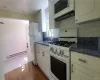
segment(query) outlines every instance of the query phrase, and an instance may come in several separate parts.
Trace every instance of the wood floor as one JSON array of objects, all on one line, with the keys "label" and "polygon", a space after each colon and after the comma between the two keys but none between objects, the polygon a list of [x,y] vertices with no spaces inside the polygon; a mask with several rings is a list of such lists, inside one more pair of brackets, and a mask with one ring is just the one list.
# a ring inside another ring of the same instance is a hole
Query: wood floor
[{"label": "wood floor", "polygon": [[31,62],[27,64],[22,66],[22,67],[16,69],[10,72],[5,74],[5,80],[49,80],[47,78],[39,68],[40,67],[34,66],[33,66],[32,62]]}]

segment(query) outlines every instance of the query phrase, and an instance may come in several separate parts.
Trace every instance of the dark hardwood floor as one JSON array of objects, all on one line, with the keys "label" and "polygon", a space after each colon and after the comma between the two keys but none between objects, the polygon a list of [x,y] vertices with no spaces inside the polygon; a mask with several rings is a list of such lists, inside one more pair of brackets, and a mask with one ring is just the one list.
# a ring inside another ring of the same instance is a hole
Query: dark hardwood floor
[{"label": "dark hardwood floor", "polygon": [[39,68],[38,66],[34,66],[31,61],[30,63],[26,64],[25,65],[10,72],[5,74],[5,80],[49,80],[47,78]]}]

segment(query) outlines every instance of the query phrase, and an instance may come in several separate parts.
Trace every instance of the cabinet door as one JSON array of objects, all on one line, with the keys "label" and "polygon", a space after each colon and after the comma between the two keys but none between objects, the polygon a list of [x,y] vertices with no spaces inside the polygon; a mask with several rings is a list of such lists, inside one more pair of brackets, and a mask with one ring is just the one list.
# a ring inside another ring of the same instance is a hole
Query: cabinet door
[{"label": "cabinet door", "polygon": [[38,67],[39,66],[42,70],[42,62],[43,64],[42,57],[42,51],[41,46],[42,45],[38,44],[37,43],[36,48],[37,60]]},{"label": "cabinet door", "polygon": [[71,74],[71,80],[92,80],[94,79],[81,72],[74,68],[72,73]]},{"label": "cabinet door", "polygon": [[75,0],[75,22],[77,23],[87,21],[92,19],[96,16],[94,14],[95,12],[95,0]]},{"label": "cabinet door", "polygon": [[39,68],[41,65],[41,54],[40,53],[41,52],[37,53],[37,61]]},{"label": "cabinet door", "polygon": [[42,62],[41,67],[42,71],[44,72],[47,77],[49,77],[50,65],[50,56],[48,52],[46,51],[42,51],[41,55],[42,59],[41,57],[41,64]]},{"label": "cabinet door", "polygon": [[44,63],[43,65],[44,61],[44,57],[43,59],[44,53],[42,46],[43,45],[38,46],[40,47],[39,50],[40,51],[39,54],[39,66],[43,72]]},{"label": "cabinet door", "polygon": [[37,45],[36,49],[37,59],[37,63],[39,66],[40,68],[41,62],[41,57],[39,45]]},{"label": "cabinet door", "polygon": [[44,69],[47,76],[50,77],[50,54],[47,52],[45,52],[44,61]]},{"label": "cabinet door", "polygon": [[38,54],[39,56],[38,52],[39,54],[39,48],[37,43],[35,44],[35,48],[36,52],[35,50],[36,54],[36,60],[38,65],[38,60],[39,62],[38,58],[39,60]]},{"label": "cabinet door", "polygon": [[48,78],[49,78],[50,65],[50,57],[49,50],[49,46],[45,46],[44,45],[40,46],[42,47],[42,69],[44,73],[45,73]]},{"label": "cabinet door", "polygon": [[54,1],[53,0],[49,0],[49,29],[54,29],[55,28],[54,15]]}]

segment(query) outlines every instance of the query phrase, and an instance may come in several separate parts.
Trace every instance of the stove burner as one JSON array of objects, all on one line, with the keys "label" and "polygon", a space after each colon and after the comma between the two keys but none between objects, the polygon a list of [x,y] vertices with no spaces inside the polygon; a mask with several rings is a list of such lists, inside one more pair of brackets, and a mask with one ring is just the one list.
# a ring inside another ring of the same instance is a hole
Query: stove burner
[{"label": "stove burner", "polygon": [[73,41],[57,41],[55,42],[51,42],[50,44],[61,46],[68,47],[72,46],[72,45],[76,43]]}]

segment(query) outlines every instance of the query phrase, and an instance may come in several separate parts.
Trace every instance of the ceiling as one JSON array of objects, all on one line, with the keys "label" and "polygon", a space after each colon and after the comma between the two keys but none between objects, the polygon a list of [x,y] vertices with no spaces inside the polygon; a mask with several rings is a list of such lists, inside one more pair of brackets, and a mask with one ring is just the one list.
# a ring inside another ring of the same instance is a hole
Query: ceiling
[{"label": "ceiling", "polygon": [[42,8],[43,9],[47,8],[48,4],[48,0],[0,0],[0,10],[8,11],[13,12],[17,12],[22,13],[31,14],[35,13]]}]

